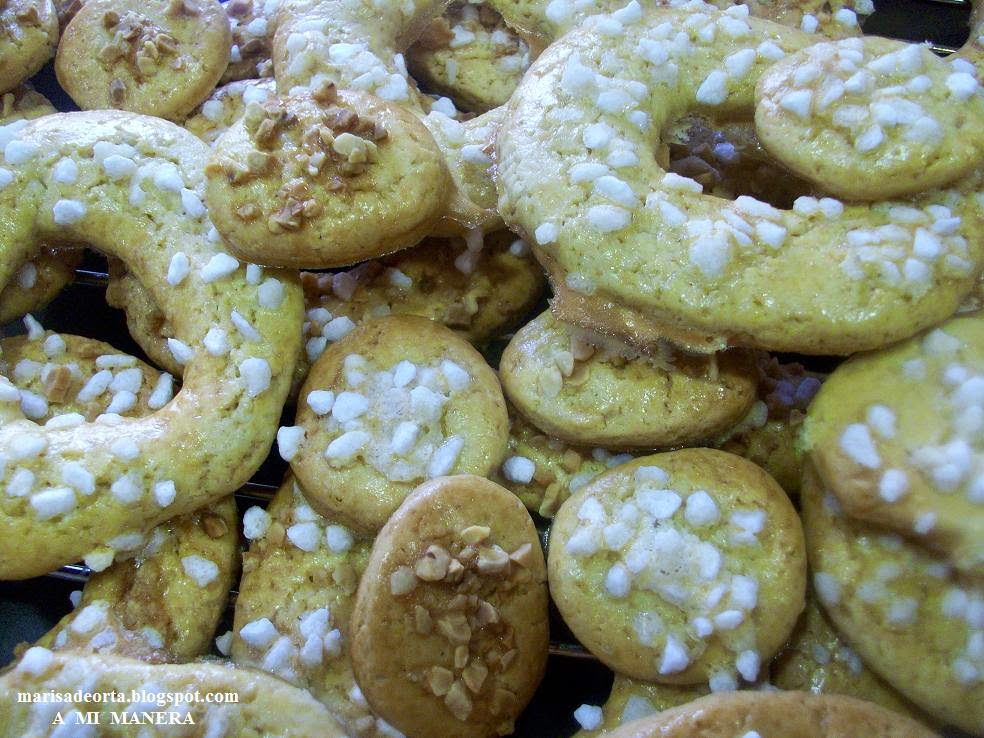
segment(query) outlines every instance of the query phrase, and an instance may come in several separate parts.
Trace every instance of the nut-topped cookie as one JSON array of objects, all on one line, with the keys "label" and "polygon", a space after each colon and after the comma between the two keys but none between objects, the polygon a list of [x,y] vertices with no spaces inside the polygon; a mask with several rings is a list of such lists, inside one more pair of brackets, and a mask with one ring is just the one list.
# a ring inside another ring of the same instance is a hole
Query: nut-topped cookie
[{"label": "nut-topped cookie", "polygon": [[361,531],[377,531],[417,484],[435,477],[458,473],[487,474],[503,459],[509,426],[504,400],[495,374],[473,347],[448,329],[424,318],[404,314],[367,322],[330,347],[313,366],[300,392],[296,425],[279,430],[278,437],[280,453],[290,464],[312,506],[327,516]]},{"label": "nut-topped cookie", "polygon": [[342,724],[349,734],[361,738],[393,736],[393,729],[371,712],[355,681],[350,661],[349,621],[359,580],[369,557],[370,542],[311,510],[294,479],[289,474],[266,509],[251,507],[244,515],[244,533],[251,541],[249,552],[245,553],[232,633],[219,639],[220,646],[229,650],[234,663],[260,669],[310,691]]},{"label": "nut-topped cookie", "polygon": [[512,733],[514,720],[532,696],[544,672],[547,654],[547,595],[545,566],[536,531],[522,503],[506,490],[485,479],[462,474],[426,482],[409,496],[381,531],[360,584],[351,625],[353,667],[369,704],[398,729],[413,736],[492,736]]},{"label": "nut-topped cookie", "polygon": [[137,3],[121,3],[114,0],[87,0],[65,28],[58,50],[55,67],[59,83],[82,109],[120,109],[177,120],[183,119],[206,97],[219,80],[228,62],[230,31],[226,14],[218,0],[149,0]]},{"label": "nut-topped cookie", "polygon": [[854,356],[835,370],[818,394],[806,419],[804,444],[822,478],[850,516],[889,527],[900,534],[915,538],[945,554],[956,567],[980,577],[984,572],[984,314],[974,313],[954,318],[921,335],[878,352]]},{"label": "nut-topped cookie", "polygon": [[832,493],[826,490],[812,466],[806,465],[801,493],[802,513],[814,588],[820,602],[841,635],[859,653],[865,664],[911,701],[942,722],[976,733],[984,722],[984,594],[980,584],[960,576],[945,561],[895,534],[848,518]]},{"label": "nut-topped cookie", "polygon": [[693,357],[666,347],[658,356],[647,356],[624,344],[582,331],[558,320],[547,310],[517,332],[505,350],[499,367],[504,389],[516,408],[540,429],[572,443],[617,448],[651,448],[681,445],[712,437],[740,421],[755,400],[755,372],[753,358],[743,352],[728,352],[715,357]]},{"label": "nut-topped cookie", "polygon": [[549,551],[550,591],[567,625],[587,648],[615,671],[637,678],[676,684],[736,684],[738,676],[749,682],[757,680],[761,668],[785,641],[803,607],[806,577],[802,527],[785,493],[763,470],[742,458],[711,449],[688,449],[640,458],[607,471],[566,500],[554,520]]},{"label": "nut-topped cookie", "polygon": [[36,73],[50,58],[58,41],[58,20],[56,10],[52,0],[5,0],[0,5],[0,92],[7,92]]},{"label": "nut-topped cookie", "polygon": [[228,83],[215,89],[195,110],[183,123],[184,127],[210,145],[215,145],[222,134],[242,118],[248,105],[253,102],[263,104],[276,96],[275,83],[269,79],[247,79]]}]

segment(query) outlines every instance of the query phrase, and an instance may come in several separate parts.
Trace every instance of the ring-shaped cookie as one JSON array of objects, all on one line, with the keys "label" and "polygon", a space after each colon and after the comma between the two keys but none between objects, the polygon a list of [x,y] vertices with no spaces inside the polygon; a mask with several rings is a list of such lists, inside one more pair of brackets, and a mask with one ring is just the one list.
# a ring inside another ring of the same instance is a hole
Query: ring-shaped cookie
[{"label": "ring-shaped cookie", "polygon": [[[750,114],[755,102],[754,86],[773,62],[810,43],[809,35],[747,16],[747,8],[736,6],[722,13],[707,7],[643,10],[634,2],[612,14],[588,19],[583,26],[552,45],[533,65],[508,106],[508,116],[496,140],[500,211],[507,223],[530,239],[537,256],[550,272],[560,318],[624,336],[633,343],[651,347],[659,336],[703,352],[734,344],[807,353],[845,353],[888,344],[949,316],[971,290],[982,265],[981,206],[975,177],[906,201],[846,205],[831,198],[798,198],[793,210],[780,210],[748,196],[731,202],[701,194],[701,185],[689,179],[662,171],[652,151],[665,124],[695,108],[711,108],[719,114]],[[900,45],[892,58],[869,59],[859,38],[837,42],[845,65],[871,64],[889,71],[875,83],[888,87],[901,74],[902,59],[914,48],[922,65],[946,64],[938,59],[926,59],[919,48]],[[952,103],[965,109],[968,116],[978,116],[975,80],[960,76]],[[806,92],[784,103],[792,106],[806,99]]]},{"label": "ring-shaped cookie", "polygon": [[[125,261],[176,329],[169,349],[184,369],[182,390],[160,410],[145,418],[124,418],[108,412],[95,422],[42,428],[24,416],[15,387],[2,381],[0,446],[7,461],[4,479],[19,473],[24,485],[0,499],[0,576],[13,579],[34,576],[75,560],[120,534],[146,530],[171,517],[199,508],[239,488],[264,459],[273,439],[299,347],[302,292],[285,274],[264,279],[261,268],[242,265],[216,246],[201,198],[207,146],[187,132],[165,121],[131,114],[104,111],[52,115],[31,122],[6,143],[0,173],[8,182],[0,193],[0,211],[5,225],[0,234],[0,285],[9,281],[15,266],[36,252],[38,238],[51,237],[80,240]],[[65,465],[74,461],[92,482],[91,491],[64,481]],[[32,543],[31,556],[25,556],[25,543]]]}]

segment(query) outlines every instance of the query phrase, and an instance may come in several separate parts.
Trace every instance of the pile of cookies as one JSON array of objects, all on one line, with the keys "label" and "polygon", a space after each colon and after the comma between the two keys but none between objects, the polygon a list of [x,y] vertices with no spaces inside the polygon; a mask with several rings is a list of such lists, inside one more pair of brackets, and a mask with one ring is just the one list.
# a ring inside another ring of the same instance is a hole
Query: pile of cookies
[{"label": "pile of cookies", "polygon": [[[644,0],[570,1],[152,0],[148,2],[0,0],[0,320],[14,327],[0,343],[0,580],[24,580],[82,561],[90,574],[71,611],[0,673],[0,733],[95,737],[94,709],[122,735],[479,737],[514,734],[547,669],[551,628],[565,628],[615,676],[607,703],[580,705],[571,716],[584,736],[929,736],[946,725],[984,736],[984,89],[984,6],[977,3],[967,44],[947,59],[918,44],[861,35],[872,2]],[[36,316],[70,283],[82,259],[105,258],[106,302],[122,311],[141,358],[91,338],[48,331]],[[266,504],[237,506],[235,495],[263,465],[281,476]],[[59,112],[29,81],[48,61],[78,112]],[[122,704],[72,702],[77,691],[138,694]],[[25,691],[62,696],[33,702],[17,699]]]}]

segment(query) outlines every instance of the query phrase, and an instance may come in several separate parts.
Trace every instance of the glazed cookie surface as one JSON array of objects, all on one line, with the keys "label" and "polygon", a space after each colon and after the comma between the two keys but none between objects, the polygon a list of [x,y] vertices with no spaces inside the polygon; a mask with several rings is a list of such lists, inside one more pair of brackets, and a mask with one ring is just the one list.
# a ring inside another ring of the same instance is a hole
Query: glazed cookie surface
[{"label": "glazed cookie surface", "polygon": [[[308,693],[261,672],[209,662],[182,664],[149,664],[123,657],[58,653],[38,647],[27,650],[15,667],[0,677],[0,729],[7,735],[49,735],[55,714],[62,711],[66,735],[83,736],[82,713],[60,702],[18,703],[17,692],[55,691],[69,693],[79,690],[89,693],[156,694],[169,691],[185,700],[181,703],[159,706],[157,701],[118,702],[108,701],[91,703],[90,710],[99,712],[100,725],[111,725],[111,714],[125,709],[132,713],[161,710],[172,725],[193,724],[217,735],[234,735],[244,738],[258,738],[275,734],[284,738],[306,738],[315,735],[331,738],[341,738],[344,734],[331,714]],[[146,736],[147,725],[128,724],[114,728],[113,736]],[[173,735],[174,728],[155,731],[153,735]],[[227,702],[222,693],[239,695],[236,702]],[[193,701],[196,690],[203,701]]]},{"label": "glazed cookie surface", "polygon": [[420,486],[408,497],[379,534],[360,584],[351,625],[353,667],[369,703],[398,729],[413,736],[492,736],[512,733],[514,721],[532,696],[545,670],[548,643],[546,570],[537,534],[525,508],[513,494],[486,479],[463,475],[433,480]]},{"label": "glazed cookie surface", "polygon": [[747,738],[777,736],[788,738],[850,738],[861,735],[877,738],[933,738],[934,733],[917,722],[869,702],[841,695],[817,695],[799,692],[738,692],[711,695],[624,726],[605,734],[607,738],[684,738],[697,735],[707,738]]},{"label": "glazed cookie surface", "polygon": [[745,415],[755,400],[755,374],[753,358],[742,352],[728,352],[715,357],[694,357],[668,349],[651,358],[613,340],[602,346],[591,345],[594,337],[557,320],[548,310],[519,330],[503,353],[499,368],[504,390],[520,412],[541,429],[570,442],[612,448],[652,448],[686,444],[709,438],[732,426]]},{"label": "glazed cookie surface", "polygon": [[783,58],[764,73],[756,89],[756,129],[764,145],[783,163],[824,191],[849,200],[878,200],[913,194],[952,183],[976,169],[984,152],[984,98],[973,75],[955,70],[924,45],[915,45],[883,38],[871,37],[818,44]]},{"label": "glazed cookie surface", "polygon": [[[91,576],[85,586],[75,610],[67,615],[36,644],[57,650],[86,651],[132,657],[153,662],[186,662],[207,654],[217,625],[224,612],[229,589],[233,585],[239,566],[238,516],[234,499],[230,496],[204,510],[174,519],[157,527],[147,536],[134,535],[132,541],[117,541],[115,547],[126,558]],[[105,562],[92,557],[89,565],[102,566]]]},{"label": "glazed cookie surface", "polygon": [[[128,417],[105,411],[91,423],[80,417],[42,427],[23,413],[20,393],[4,379],[0,443],[8,459],[3,484],[18,478],[17,494],[0,497],[0,569],[5,579],[35,576],[80,559],[120,535],[147,530],[176,515],[186,514],[238,490],[265,457],[274,437],[299,346],[303,308],[301,291],[289,274],[264,274],[260,267],[242,265],[208,237],[211,231],[201,199],[207,146],[181,128],[163,120],[116,111],[54,114],[31,121],[6,143],[3,176],[13,183],[0,192],[0,207],[7,227],[0,231],[4,284],[18,264],[38,251],[38,238],[88,242],[111,257],[123,258],[175,329],[167,347],[183,370],[182,388],[146,418]],[[63,482],[63,465],[78,463],[93,481],[91,493]],[[151,242],[155,248],[133,248]]]},{"label": "glazed cookie surface", "polygon": [[219,0],[149,0],[133,3],[121,3],[116,0],[87,0],[64,29],[55,64],[59,83],[82,109],[120,109],[176,120],[182,120],[207,96],[219,80],[228,62],[230,43],[229,22]]},{"label": "glazed cookie surface", "polygon": [[742,458],[711,449],[688,449],[645,457],[617,466],[587,484],[563,504],[553,523],[549,553],[550,590],[565,621],[581,643],[613,670],[629,676],[672,684],[736,684],[736,673],[747,682],[757,680],[760,669],[785,641],[803,607],[806,576],[802,527],[785,493],[763,470]]},{"label": "glazed cookie surface", "polygon": [[[719,116],[748,117],[753,110],[755,84],[774,62],[810,44],[809,35],[748,16],[746,6],[735,6],[722,13],[703,7],[641,9],[633,2],[610,15],[595,16],[551,46],[534,63],[512,99],[495,147],[501,213],[508,225],[527,237],[550,274],[557,298],[554,308],[562,318],[650,347],[660,336],[703,353],[736,344],[780,351],[837,354],[884,346],[949,317],[973,287],[982,262],[977,175],[942,190],[928,190],[907,201],[846,204],[832,198],[800,197],[785,211],[746,195],[730,202],[704,194],[700,183],[662,169],[654,155],[666,125],[687,113],[709,109]],[[936,257],[924,256],[918,231],[938,229]],[[977,91],[965,100],[951,95],[953,107],[975,116]]]},{"label": "glazed cookie surface", "polygon": [[275,83],[268,79],[247,79],[228,83],[214,90],[195,110],[182,125],[209,145],[214,145],[223,134],[243,117],[247,105],[252,102],[263,104],[275,96]]},{"label": "glazed cookie surface", "polygon": [[51,0],[6,0],[0,7],[0,92],[7,92],[32,76],[50,59],[58,42],[58,21],[55,7]]},{"label": "glazed cookie surface", "polygon": [[456,107],[469,112],[485,112],[507,102],[530,63],[530,50],[526,42],[506,25],[498,12],[490,3],[453,2],[442,16],[434,20],[423,34],[407,52],[407,68],[425,88],[453,99]]},{"label": "glazed cookie surface", "polygon": [[387,317],[366,323],[326,350],[312,368],[300,393],[295,426],[279,432],[280,452],[289,462],[312,506],[327,516],[356,529],[369,532],[378,530],[403,500],[421,481],[454,473],[487,474],[502,460],[507,441],[508,417],[497,377],[473,347],[446,328],[424,318],[408,315]]},{"label": "glazed cookie surface", "polygon": [[824,482],[833,491],[849,516],[886,526],[942,552],[957,567],[976,576],[984,575],[984,315],[973,313],[951,319],[931,331],[881,351],[855,356],[836,369],[819,393],[808,414],[803,442]]},{"label": "glazed cookie surface", "polygon": [[262,263],[301,268],[341,267],[414,245],[430,231],[442,215],[448,173],[433,137],[411,112],[360,92],[337,92],[332,83],[324,83],[312,91],[302,91],[290,98],[248,103],[244,117],[221,136],[206,171],[207,181],[206,197],[216,225],[237,255]]},{"label": "glazed cookie surface", "polygon": [[869,666],[898,691],[941,722],[957,726],[972,733],[979,733],[984,721],[984,650],[982,643],[984,589],[959,577],[944,561],[896,535],[846,517],[831,492],[826,492],[814,470],[807,464],[801,491],[802,514],[814,586],[820,602],[839,632]]},{"label": "glazed cookie surface", "polygon": [[245,535],[253,541],[244,559],[231,640],[231,656],[236,664],[261,669],[309,691],[328,708],[349,734],[361,738],[393,736],[392,729],[370,711],[353,676],[350,660],[349,623],[358,583],[369,557],[370,541],[353,535],[349,530],[320,516],[310,508],[295,481],[288,475],[265,511],[258,507],[249,508],[244,517]]}]

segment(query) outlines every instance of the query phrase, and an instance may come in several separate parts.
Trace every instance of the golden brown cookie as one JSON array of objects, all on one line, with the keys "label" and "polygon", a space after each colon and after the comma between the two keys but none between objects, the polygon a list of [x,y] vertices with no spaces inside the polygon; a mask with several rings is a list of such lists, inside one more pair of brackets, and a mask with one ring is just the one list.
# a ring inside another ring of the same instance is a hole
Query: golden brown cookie
[{"label": "golden brown cookie", "polygon": [[[207,654],[217,625],[225,610],[228,593],[238,572],[240,555],[237,508],[232,496],[202,511],[173,519],[157,527],[146,536],[134,535],[131,541],[119,541],[115,548],[124,551],[119,560],[103,571],[95,573],[87,581],[75,610],[65,617],[36,644],[56,650],[87,651],[131,657],[153,662],[185,662]],[[103,565],[92,558],[91,564]]]},{"label": "golden brown cookie", "polygon": [[[117,656],[53,653],[43,647],[29,648],[15,667],[0,677],[0,730],[6,735],[35,735],[96,736],[106,729],[83,725],[84,712],[98,712],[99,725],[111,726],[114,713],[120,721],[111,734],[125,738],[146,736],[147,725],[140,721],[122,723],[121,712],[135,717],[144,712],[161,712],[160,722],[171,735],[183,725],[200,726],[205,735],[233,735],[243,738],[263,738],[272,734],[284,738],[341,738],[345,735],[331,714],[308,693],[256,670],[226,666],[218,661],[181,664],[151,664]],[[57,700],[29,703],[17,701],[18,692],[73,694],[78,689],[84,693],[121,694],[121,700],[95,700],[75,706]],[[61,726],[51,727],[57,713],[63,718]]]},{"label": "golden brown cookie", "polygon": [[133,3],[122,3],[115,0],[87,0],[68,24],[63,33],[55,63],[58,80],[68,94],[83,109],[121,109],[177,120],[183,119],[206,97],[220,79],[229,59],[230,33],[226,14],[218,0],[149,0]]},{"label": "golden brown cookie", "polygon": [[207,169],[206,200],[212,210],[212,219],[236,255],[264,264],[305,268],[346,266],[414,245],[434,227],[443,212],[448,173],[433,137],[414,115],[399,107],[360,92],[336,92],[334,85],[326,82],[312,91],[302,91],[291,97],[247,104],[244,118],[229,129],[217,142]]},{"label": "golden brown cookie", "polygon": [[608,738],[688,738],[695,735],[704,738],[766,738],[770,736],[782,736],[786,738],[852,738],[863,735],[869,738],[933,738],[935,734],[915,721],[869,702],[841,695],[817,695],[801,692],[737,692],[711,695],[630,724],[604,734]]},{"label": "golden brown cookie", "polygon": [[555,518],[551,534],[549,564],[551,595],[577,639],[613,670],[629,676],[671,684],[736,683],[736,673],[748,683],[757,680],[761,668],[784,643],[803,607],[806,577],[802,527],[786,494],[762,469],[739,457],[710,449],[688,449],[644,457],[616,467],[594,479],[566,501]]},{"label": "golden brown cookie", "polygon": [[530,49],[524,40],[505,24],[502,17],[491,3],[452,2],[440,17],[433,20],[421,36],[406,52],[407,69],[426,89],[452,99],[455,106],[465,111],[481,113],[506,103],[530,63]]},{"label": "golden brown cookie", "polygon": [[519,330],[503,353],[499,368],[504,390],[520,412],[542,430],[573,443],[618,448],[656,448],[692,443],[715,436],[740,420],[754,403],[756,379],[753,358],[744,352],[730,352],[710,357],[693,357],[665,346],[658,356],[647,356],[619,342],[585,333],[557,320],[548,310]]},{"label": "golden brown cookie", "polygon": [[393,736],[392,728],[370,711],[353,676],[350,660],[349,622],[358,583],[368,559],[371,542],[324,518],[310,508],[295,481],[288,475],[265,511],[258,507],[249,508],[244,515],[244,533],[251,541],[249,552],[245,554],[231,640],[231,656],[236,664],[264,670],[308,690],[338,719],[351,736],[361,738]]},{"label": "golden brown cookie", "polygon": [[853,697],[877,704],[887,709],[925,723],[927,717],[917,708],[865,666],[859,655],[843,641],[818,605],[814,594],[810,591],[805,609],[789,642],[773,662],[770,671],[772,684],[783,690],[812,692],[816,694],[839,694]]},{"label": "golden brown cookie", "polygon": [[223,133],[241,119],[248,104],[252,102],[263,104],[275,96],[275,83],[268,79],[248,79],[229,83],[214,90],[183,123],[184,127],[210,145],[214,145]]},{"label": "golden brown cookie", "polygon": [[502,459],[507,442],[508,421],[499,383],[492,369],[472,346],[446,328],[424,318],[406,315],[385,317],[364,324],[330,347],[313,366],[300,393],[295,427],[282,428],[278,434],[280,454],[288,460],[312,506],[330,518],[361,531],[376,532],[419,482],[454,473],[488,474]]},{"label": "golden brown cookie", "polygon": [[533,695],[545,669],[548,644],[546,570],[537,534],[530,517],[515,495],[489,481],[468,474],[428,481],[411,494],[379,533],[361,581],[351,622],[353,667],[364,694],[374,709],[398,729],[413,736],[492,736],[512,733],[513,722]]},{"label": "golden brown cookie", "polygon": [[865,664],[906,697],[941,722],[957,726],[972,733],[979,733],[984,720],[984,590],[979,583],[964,579],[938,557],[890,532],[847,518],[833,494],[825,491],[814,469],[807,464],[801,491],[802,514],[814,587],[821,604],[842,637],[858,652]]},{"label": "golden brown cookie", "polygon": [[882,525],[909,537],[913,537],[944,554],[957,568],[977,576],[984,574],[984,314],[973,313],[953,318],[933,330],[883,350],[855,356],[837,368],[820,391],[807,417],[803,442],[821,476],[851,517]]},{"label": "golden brown cookie", "polygon": [[5,93],[31,77],[50,59],[58,42],[58,20],[53,0],[6,0],[0,8],[0,93]]}]

